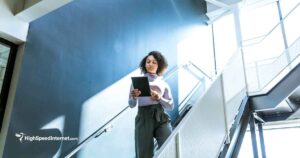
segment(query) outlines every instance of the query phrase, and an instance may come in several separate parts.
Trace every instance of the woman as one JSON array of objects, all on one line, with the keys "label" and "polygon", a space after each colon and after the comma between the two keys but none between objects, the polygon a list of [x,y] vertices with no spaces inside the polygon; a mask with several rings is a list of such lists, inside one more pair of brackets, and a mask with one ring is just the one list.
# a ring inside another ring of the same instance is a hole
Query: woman
[{"label": "woman", "polygon": [[129,104],[132,108],[138,105],[138,113],[135,119],[135,140],[136,158],[153,158],[154,143],[153,139],[154,137],[157,141],[159,148],[172,132],[172,128],[170,122],[170,117],[163,110],[172,110],[174,106],[172,97],[170,89],[167,83],[162,80],[162,76],[168,65],[166,59],[160,52],[156,51],[151,51],[148,55],[144,57],[140,63],[140,67],[141,71],[144,75],[148,77],[150,87],[151,91],[151,96],[147,97],[138,97],[142,92],[138,89],[133,89],[133,85],[131,87],[129,99]]}]

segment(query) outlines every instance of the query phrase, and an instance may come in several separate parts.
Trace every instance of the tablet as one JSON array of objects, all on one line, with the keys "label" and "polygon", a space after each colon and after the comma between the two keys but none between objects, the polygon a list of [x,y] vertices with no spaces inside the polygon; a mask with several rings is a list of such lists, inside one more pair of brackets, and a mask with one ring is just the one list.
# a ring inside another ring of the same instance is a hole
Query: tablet
[{"label": "tablet", "polygon": [[141,91],[141,95],[139,96],[151,96],[151,92],[149,84],[148,77],[142,76],[144,77],[131,77],[132,81],[132,82],[134,89],[139,89]]}]

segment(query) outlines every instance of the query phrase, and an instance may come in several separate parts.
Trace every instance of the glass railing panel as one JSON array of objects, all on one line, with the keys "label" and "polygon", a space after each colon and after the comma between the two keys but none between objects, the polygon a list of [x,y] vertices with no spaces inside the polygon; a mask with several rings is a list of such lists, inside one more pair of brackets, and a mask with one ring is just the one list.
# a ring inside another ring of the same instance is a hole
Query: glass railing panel
[{"label": "glass railing panel", "polygon": [[282,36],[280,25],[276,25],[278,26],[267,36],[259,43],[251,44],[246,46],[244,45],[243,49],[245,62],[246,64],[254,62],[254,61],[267,59],[275,57],[277,57],[285,50],[284,43]]},{"label": "glass railing panel", "polygon": [[189,66],[187,67],[189,70],[190,71],[194,74],[201,78],[209,78],[207,79],[211,78],[211,73],[208,73],[203,71],[195,65],[194,65],[191,63],[187,65]]},{"label": "glass railing panel", "polygon": [[241,91],[245,89],[245,78],[243,74],[244,74],[243,62],[242,58],[241,51],[239,48],[233,56],[230,61],[227,65],[223,71],[223,80],[224,88],[225,102],[227,102],[229,101],[234,97]]},{"label": "glass railing panel", "polygon": [[182,111],[180,110],[185,106],[185,102],[188,101],[189,98],[191,93],[196,87],[198,85],[202,82],[202,80],[201,76],[198,76],[198,74],[194,73],[188,69],[190,69],[190,66],[186,65],[184,65],[178,69],[176,73],[175,73],[171,76],[167,78],[166,77],[166,81],[170,86],[174,87],[176,87],[172,89],[173,95],[177,97],[176,98],[177,102],[175,102],[175,106],[178,106],[178,111]]},{"label": "glass railing panel", "polygon": [[230,124],[238,112],[239,106],[246,94],[246,83],[244,73],[241,50],[239,49],[234,54],[229,61],[222,74],[218,75],[211,85],[212,86],[207,87],[204,94],[198,97],[198,100],[191,110],[175,129],[163,147],[157,152],[156,157],[161,158],[168,158],[169,154],[173,153],[176,148],[177,157],[200,157],[213,158],[217,157],[229,133]]},{"label": "glass railing panel", "polygon": [[166,81],[168,82],[172,82],[171,79],[174,80],[177,80],[177,84],[176,82],[178,88],[177,91],[177,100],[178,112],[180,113],[186,104],[185,104],[188,100],[190,96],[189,94],[191,93],[196,86],[200,83],[199,79],[198,79],[186,70],[182,68],[177,71],[176,79],[175,78],[171,78]]},{"label": "glass railing panel", "polygon": [[[258,61],[256,65],[258,66],[258,78],[261,86],[264,86],[268,84],[268,82],[270,82],[282,68],[290,62],[288,60],[285,54],[277,58],[264,61],[259,62]],[[262,88],[264,87],[260,87],[260,89]]]},{"label": "glass railing panel", "polygon": [[178,151],[178,139],[179,137],[177,136],[176,135],[174,139],[170,139],[167,143],[164,144],[162,148],[166,149],[165,150],[164,152],[157,152],[155,153],[154,158],[178,158],[180,157],[180,153]]},{"label": "glass railing panel", "polygon": [[255,64],[257,63],[250,63],[246,65],[246,69],[247,81],[248,87],[247,87],[249,92],[255,91],[259,89],[260,86],[261,88],[257,74],[257,66]]},{"label": "glass railing panel", "polygon": [[[249,64],[246,65],[247,73],[248,91],[252,93],[263,93],[268,91],[272,86],[267,86],[270,84],[274,85],[276,83],[271,83],[273,82],[277,82],[280,80],[275,78],[280,77],[282,78],[285,75],[279,75],[282,73],[287,73],[293,68],[289,65],[292,63],[295,65],[296,65],[300,62],[295,61],[299,56],[300,52],[300,38],[294,42],[291,46],[278,57],[276,58],[272,58],[264,60],[257,61],[253,63]],[[298,62],[294,63],[294,61]]]},{"label": "glass railing panel", "polygon": [[300,52],[300,35],[297,40],[288,48],[287,52],[291,61],[295,59],[299,56]]},{"label": "glass railing panel", "polygon": [[198,84],[199,80],[197,78],[187,71],[183,69],[180,69],[178,72],[178,90],[179,94],[178,97],[179,103],[180,103],[185,100],[186,97],[193,88]]},{"label": "glass railing panel", "polygon": [[91,158],[95,157],[116,158],[133,158],[135,157],[134,134],[134,125],[136,113],[136,108],[134,109],[129,109],[118,117],[118,118],[111,122],[112,128],[108,131],[104,133],[97,138],[91,141],[87,144],[79,151],[78,156],[80,158]]},{"label": "glass railing panel", "polygon": [[286,0],[282,1],[279,1],[282,14],[283,17],[287,16],[287,14],[289,14],[292,9],[300,2],[300,0]]},{"label": "glass railing panel", "polygon": [[300,25],[299,21],[300,13],[300,5],[298,1],[298,4],[292,9],[294,9],[284,20],[285,31],[287,39],[288,45],[290,46],[296,39],[300,37]]},{"label": "glass railing panel", "polygon": [[222,75],[223,77],[223,83],[224,99],[226,111],[227,130],[228,128],[228,131],[231,127],[236,115],[238,114],[240,105],[243,99],[246,95],[246,83],[244,73],[243,61],[241,51],[241,49],[238,49],[233,56],[223,71]]},{"label": "glass railing panel", "polygon": [[176,128],[165,144],[157,153],[156,157],[161,158],[168,158],[169,153],[173,153],[173,149],[176,149],[176,152],[179,153],[178,157],[196,157],[215,158],[218,154],[227,134],[226,130],[225,115],[225,111],[223,102],[222,81],[221,77],[218,77],[211,86],[201,98],[198,103],[194,106],[188,115],[182,121]]},{"label": "glass railing panel", "polygon": [[196,75],[200,82],[195,88],[195,92],[193,94],[190,99],[189,99],[187,104],[189,104],[193,105],[197,103],[201,97],[205,92],[211,85],[213,81],[213,77],[210,75],[208,75],[213,73],[202,71],[204,70],[198,67],[198,66],[191,62],[189,64],[188,71],[195,75]]}]

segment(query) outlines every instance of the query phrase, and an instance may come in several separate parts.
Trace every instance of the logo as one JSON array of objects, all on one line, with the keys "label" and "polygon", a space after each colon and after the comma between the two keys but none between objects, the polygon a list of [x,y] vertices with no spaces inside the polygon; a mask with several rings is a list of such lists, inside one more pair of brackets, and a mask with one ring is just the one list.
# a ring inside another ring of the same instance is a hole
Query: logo
[{"label": "logo", "polygon": [[15,135],[18,139],[19,137],[19,140],[22,144],[23,140],[23,138],[25,134],[21,132],[22,133],[15,133]]},{"label": "logo", "polygon": [[31,141],[29,142],[36,141],[40,141],[38,142],[43,141],[78,141],[78,138],[74,137],[64,136],[59,137],[57,136],[34,136],[26,135],[25,133],[21,132],[19,133],[15,133],[15,135],[19,140],[22,144],[25,141]]}]

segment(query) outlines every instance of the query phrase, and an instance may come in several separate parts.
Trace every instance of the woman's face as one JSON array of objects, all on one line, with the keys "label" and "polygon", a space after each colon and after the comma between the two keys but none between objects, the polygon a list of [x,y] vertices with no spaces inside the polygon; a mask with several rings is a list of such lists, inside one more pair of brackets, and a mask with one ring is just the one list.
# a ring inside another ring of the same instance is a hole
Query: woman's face
[{"label": "woman's face", "polygon": [[156,74],[158,68],[158,64],[157,60],[152,56],[154,55],[151,55],[147,57],[145,66],[148,73],[155,74]]}]

